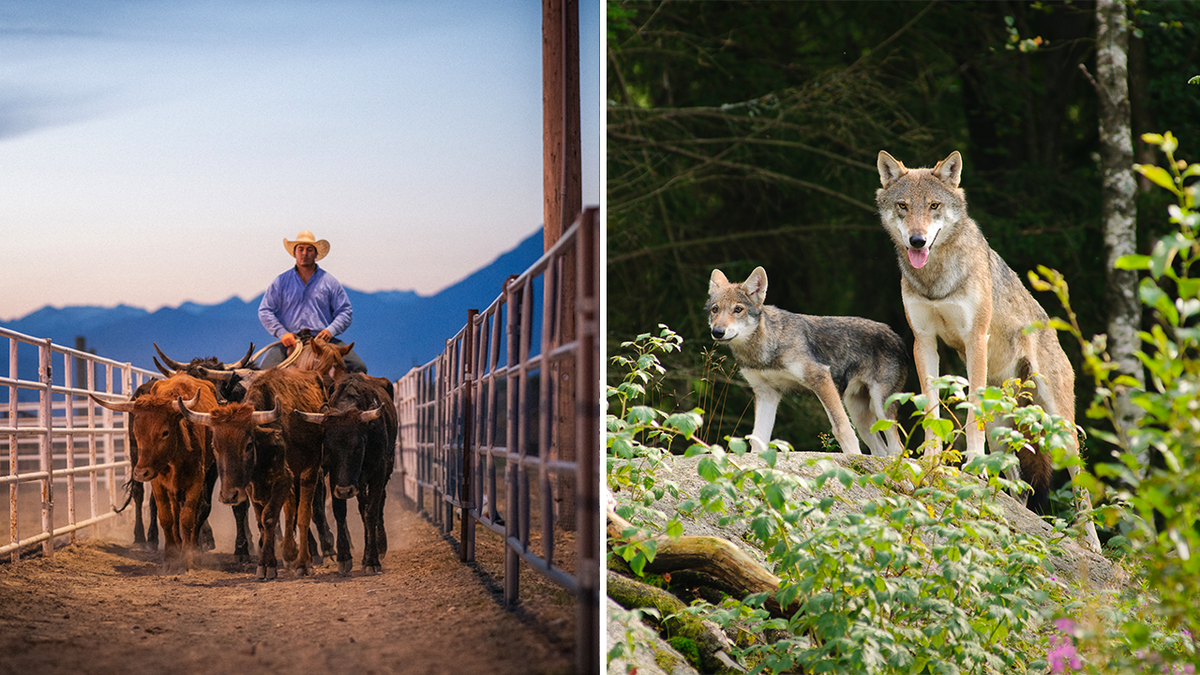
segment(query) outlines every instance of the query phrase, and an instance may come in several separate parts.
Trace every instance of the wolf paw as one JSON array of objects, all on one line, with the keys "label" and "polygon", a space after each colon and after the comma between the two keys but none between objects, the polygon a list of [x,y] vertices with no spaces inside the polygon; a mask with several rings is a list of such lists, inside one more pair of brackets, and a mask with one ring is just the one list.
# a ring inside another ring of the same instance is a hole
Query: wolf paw
[{"label": "wolf paw", "polygon": [[756,452],[764,452],[768,447],[768,443],[757,436],[751,434],[746,437],[746,440],[750,443],[752,451]]}]

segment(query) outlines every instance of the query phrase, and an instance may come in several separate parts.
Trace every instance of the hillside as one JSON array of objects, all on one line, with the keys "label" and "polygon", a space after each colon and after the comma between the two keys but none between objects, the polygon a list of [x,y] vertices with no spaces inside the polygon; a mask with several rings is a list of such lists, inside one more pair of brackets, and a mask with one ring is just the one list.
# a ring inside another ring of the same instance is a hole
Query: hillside
[{"label": "hillside", "polygon": [[[190,302],[153,311],[122,305],[107,308],[90,306],[46,307],[0,326],[31,336],[50,339],[56,344],[73,347],[77,336],[85,336],[88,349],[102,356],[153,370],[154,342],[173,358],[181,360],[212,355],[229,362],[242,356],[252,341],[258,349],[274,340],[260,325],[256,314],[262,293],[247,301],[234,296],[219,304],[205,305]],[[372,374],[396,380],[413,367],[427,363],[444,348],[444,340],[464,325],[468,308],[484,309],[499,296],[506,277],[523,272],[543,254],[542,232],[540,228],[513,249],[500,255],[491,263],[436,294],[424,297],[412,291],[363,292],[346,287],[354,310],[353,324],[340,338],[353,343]],[[33,364],[21,363],[21,377],[33,377]]]}]

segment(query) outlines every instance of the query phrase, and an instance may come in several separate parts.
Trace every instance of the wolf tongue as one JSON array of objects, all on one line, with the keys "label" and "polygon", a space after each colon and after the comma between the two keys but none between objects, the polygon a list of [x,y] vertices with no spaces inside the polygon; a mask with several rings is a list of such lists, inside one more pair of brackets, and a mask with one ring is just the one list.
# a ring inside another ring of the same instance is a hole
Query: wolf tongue
[{"label": "wolf tongue", "polygon": [[908,249],[907,252],[910,263],[915,268],[921,268],[926,264],[929,254],[929,250],[925,248],[921,249]]}]

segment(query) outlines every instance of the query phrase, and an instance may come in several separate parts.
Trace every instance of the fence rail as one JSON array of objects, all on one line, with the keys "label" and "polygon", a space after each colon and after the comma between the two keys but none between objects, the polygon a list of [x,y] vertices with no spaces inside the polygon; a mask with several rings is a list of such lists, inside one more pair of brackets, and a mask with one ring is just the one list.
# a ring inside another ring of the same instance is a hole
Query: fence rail
[{"label": "fence rail", "polygon": [[[0,485],[8,485],[8,543],[0,544],[0,555],[10,555],[15,562],[24,550],[40,543],[46,556],[53,556],[55,539],[65,536],[74,542],[78,531],[117,516],[118,490],[129,468],[125,417],[93,404],[87,394],[127,395],[154,373],[74,349],[55,345],[49,339],[35,338],[0,327],[0,337],[8,342],[7,370],[0,378],[0,442],[7,445],[0,462]],[[87,516],[81,519],[79,509],[79,493],[84,492]],[[40,500],[19,497],[33,489],[40,491]],[[65,492],[65,517],[55,500]]]},{"label": "fence rail", "polygon": [[[498,298],[484,310],[468,310],[465,327],[446,341],[445,351],[425,365],[414,369],[396,383],[400,436],[397,451],[406,495],[449,535],[458,515],[460,555],[465,562],[474,560],[476,528],[482,526],[501,535],[505,544],[504,591],[507,603],[518,601],[519,565],[523,563],[575,595],[577,602],[577,671],[583,674],[599,670],[599,228],[595,209],[588,209],[551,249],[525,272],[508,280]],[[569,570],[559,541],[567,530],[574,530],[575,555]]]}]

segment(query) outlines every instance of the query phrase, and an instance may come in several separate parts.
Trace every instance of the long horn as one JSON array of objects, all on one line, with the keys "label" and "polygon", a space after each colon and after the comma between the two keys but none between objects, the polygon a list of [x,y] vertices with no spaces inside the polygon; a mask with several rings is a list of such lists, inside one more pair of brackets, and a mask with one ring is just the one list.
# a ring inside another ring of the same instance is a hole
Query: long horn
[{"label": "long horn", "polygon": [[322,413],[314,413],[298,410],[294,410],[293,413],[306,421],[319,424],[323,423],[325,421],[326,415]]},{"label": "long horn", "polygon": [[258,425],[268,424],[275,421],[279,417],[282,406],[279,396],[275,397],[275,408],[270,411],[255,411],[251,416],[253,424]]},{"label": "long horn", "polygon": [[158,354],[166,365],[175,370],[186,370],[189,364],[183,364],[167,357],[156,343],[152,343]]},{"label": "long horn", "polygon": [[285,368],[296,362],[306,347],[304,343],[297,342],[296,347],[292,354],[288,356],[285,360],[276,366],[278,368]]},{"label": "long horn", "polygon": [[365,423],[377,419],[381,414],[383,407],[384,406],[380,405],[372,410],[360,412],[360,421]]},{"label": "long horn", "polygon": [[130,413],[135,412],[133,400],[126,400],[118,402],[108,402],[98,398],[93,394],[89,393],[89,397],[97,404],[105,408],[118,412],[125,412]]},{"label": "long horn", "polygon": [[254,348],[254,344],[251,342],[245,355],[239,360],[235,362],[223,364],[223,368],[226,370],[231,370],[243,368],[250,362]]},{"label": "long horn", "polygon": [[189,406],[196,404],[199,398],[199,388],[196,393],[190,401],[184,401],[181,396],[177,396],[175,407],[184,417],[193,422],[207,426],[213,426],[212,415],[206,412],[193,411]]},{"label": "long horn", "polygon": [[169,377],[173,376],[177,372],[168,369],[158,361],[157,357],[151,357],[156,367],[164,376]]},{"label": "long horn", "polygon": [[201,367],[200,366],[199,371],[205,379],[211,380],[228,381],[234,377],[236,373],[232,371],[220,370],[214,370]]}]

